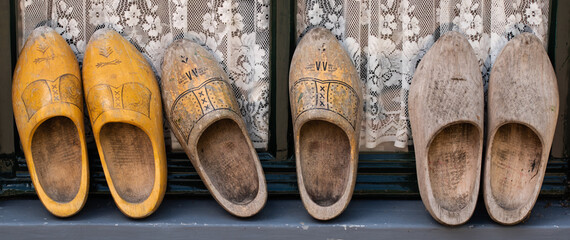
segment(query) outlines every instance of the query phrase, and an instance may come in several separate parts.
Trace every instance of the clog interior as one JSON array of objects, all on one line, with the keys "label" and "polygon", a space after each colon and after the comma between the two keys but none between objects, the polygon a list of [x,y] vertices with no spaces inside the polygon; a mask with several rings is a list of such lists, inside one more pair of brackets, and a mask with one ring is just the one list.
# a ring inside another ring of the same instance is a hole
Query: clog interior
[{"label": "clog interior", "polygon": [[35,169],[39,182],[48,197],[57,202],[64,203],[69,202],[74,199],[78,192],[81,182],[82,162],[81,145],[78,130],[72,120],[66,117],[53,117],[43,122],[36,130],[33,136],[31,144],[32,156]]},{"label": "clog interior", "polygon": [[321,206],[329,206],[337,202],[342,196],[347,186],[350,168],[351,151],[349,140],[345,132],[339,127],[329,122],[318,120],[314,120],[305,123],[301,128],[299,141],[301,160],[301,168],[304,184],[308,195],[313,202]]},{"label": "clog interior", "polygon": [[225,199],[230,201],[235,204],[246,204],[252,201],[257,195],[259,188],[259,184],[257,172],[253,157],[246,138],[235,121],[228,119],[221,119],[206,128],[199,138],[197,145],[198,156],[204,171],[209,178],[212,184]]},{"label": "clog interior", "polygon": [[467,123],[458,123],[446,127],[438,132],[433,138],[429,146],[428,153],[428,167],[430,184],[434,198],[439,206],[447,211],[454,212],[460,211],[466,207],[471,199],[472,195],[478,193],[473,191],[478,176],[476,171],[478,160],[481,156],[479,152],[481,148],[480,134],[478,129],[473,124]]},{"label": "clog interior", "polygon": [[490,157],[491,161],[490,171],[490,179],[492,195],[498,205],[504,209],[509,210],[518,209],[530,201],[535,195],[533,194],[537,183],[542,177],[538,175],[541,167],[542,143],[534,131],[526,126],[518,123],[508,123],[500,127],[495,134],[492,141]]},{"label": "clog interior", "polygon": [[155,177],[155,168],[153,147],[149,138],[146,133],[139,128],[131,124],[114,122],[105,124],[100,131],[100,143],[108,170],[114,187],[119,196],[126,201],[132,203],[140,203],[147,199],[150,195],[153,188]]}]

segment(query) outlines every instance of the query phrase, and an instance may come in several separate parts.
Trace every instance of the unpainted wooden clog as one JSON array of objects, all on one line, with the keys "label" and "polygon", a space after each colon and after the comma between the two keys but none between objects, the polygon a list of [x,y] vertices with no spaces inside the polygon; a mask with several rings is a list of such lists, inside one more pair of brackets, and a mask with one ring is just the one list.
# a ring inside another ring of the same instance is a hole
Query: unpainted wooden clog
[{"label": "unpainted wooden clog", "polygon": [[59,217],[68,217],[77,213],[83,206],[87,198],[89,182],[89,171],[83,119],[83,95],[81,79],[78,63],[72,50],[63,38],[54,30],[46,26],[35,29],[29,36],[20,54],[13,76],[12,97],[14,114],[20,138],[31,178],[39,198],[47,209],[53,214]]},{"label": "unpainted wooden clog", "polygon": [[509,225],[517,224],[529,216],[539,194],[544,176],[556,125],[559,108],[559,97],[556,76],[547,54],[540,40],[531,33],[523,33],[509,41],[498,56],[491,71],[488,93],[488,123],[487,148],[485,161],[484,184],[484,197],[488,213],[492,219],[499,223]]},{"label": "unpainted wooden clog", "polygon": [[159,87],[153,71],[145,59],[136,48],[114,30],[108,29],[100,29],[93,34],[86,48],[83,66],[84,87],[86,94],[86,101],[95,139],[109,188],[117,206],[126,215],[133,218],[141,218],[152,214],[159,206],[165,193],[167,176],[166,159],[163,132],[162,107]]},{"label": "unpainted wooden clog", "polygon": [[484,98],[482,79],[476,55],[465,37],[458,32],[449,32],[442,36],[431,48],[422,59],[414,74],[409,94],[409,113],[415,150],[417,174],[420,193],[423,202],[426,208],[435,220],[446,225],[457,225],[465,223],[471,216],[474,210],[477,200],[479,188],[483,142]]},{"label": "unpainted wooden clog", "polygon": [[174,134],[184,149],[198,173],[211,193],[221,206],[233,215],[241,217],[249,217],[260,211],[267,199],[267,192],[264,174],[256,152],[250,139],[227,75],[212,54],[198,44],[186,39],[174,41],[166,50],[162,68],[162,95],[167,118]]},{"label": "unpainted wooden clog", "polygon": [[349,203],[355,186],[358,158],[359,137],[362,111],[362,97],[359,79],[355,68],[349,56],[331,32],[323,28],[314,28],[307,33],[298,44],[291,63],[289,79],[289,93],[294,129],[294,140],[298,182],[300,194],[305,207],[314,218],[322,220],[328,220],[334,218],[343,212]]}]

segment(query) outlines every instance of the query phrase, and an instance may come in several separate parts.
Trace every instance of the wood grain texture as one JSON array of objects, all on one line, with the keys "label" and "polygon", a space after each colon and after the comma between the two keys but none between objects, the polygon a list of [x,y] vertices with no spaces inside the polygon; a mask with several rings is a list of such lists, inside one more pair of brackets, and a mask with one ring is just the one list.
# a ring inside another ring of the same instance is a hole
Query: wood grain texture
[{"label": "wood grain texture", "polygon": [[306,161],[301,162],[301,170],[304,178],[305,186],[308,196],[317,204],[321,206],[330,206],[337,202],[342,196],[344,190],[347,186],[350,167],[350,146],[348,138],[342,129],[331,123],[320,120],[314,120],[304,124],[300,132],[300,143],[306,147],[301,147],[300,152],[301,159],[311,159]]},{"label": "wood grain texture", "polygon": [[12,101],[15,118],[31,178],[40,199],[47,209],[53,214],[60,217],[68,217],[77,213],[83,206],[87,198],[89,182],[89,171],[83,119],[83,94],[78,63],[71,49],[60,35],[49,27],[39,27],[32,32],[20,54],[14,73],[12,89]]},{"label": "wood grain texture", "polygon": [[200,45],[189,40],[181,39],[172,43],[166,50],[162,68],[162,96],[168,121],[175,136],[181,144],[201,178],[210,192],[222,207],[235,216],[244,217],[252,216],[261,210],[265,204],[267,197],[267,190],[264,173],[256,152],[250,139],[227,75],[213,55]]},{"label": "wood grain texture", "polygon": [[499,223],[509,225],[517,224],[529,216],[531,210],[538,196],[543,180],[555,130],[559,107],[559,98],[555,73],[548,57],[539,39],[530,33],[524,33],[510,40],[498,56],[491,72],[488,94],[488,122],[487,149],[485,161],[484,186],[484,197],[488,213],[492,219]]},{"label": "wood grain texture", "polygon": [[99,154],[107,182],[114,199],[120,210],[126,215],[133,218],[143,218],[153,213],[159,206],[162,201],[166,188],[167,170],[163,131],[162,108],[159,87],[151,67],[136,48],[115,31],[108,29],[101,29],[93,34],[86,48],[83,69],[83,84],[86,91],[86,102]]},{"label": "wood grain texture", "polygon": [[465,223],[472,215],[476,204],[479,187],[483,141],[483,131],[484,101],[482,78],[475,53],[464,36],[456,32],[449,32],[441,37],[426,54],[420,63],[414,75],[409,95],[409,107],[410,119],[415,148],[416,164],[419,188],[423,203],[434,219],[443,224],[450,225],[457,225]]},{"label": "wood grain texture", "polygon": [[469,206],[473,194],[478,194],[473,192],[475,182],[472,180],[480,177],[475,175],[478,172],[472,170],[480,168],[475,160],[480,156],[480,134],[474,125],[465,123],[457,123],[443,128],[433,139],[429,147],[428,154],[428,164],[429,178],[433,194],[435,201],[439,203],[442,208],[451,212],[459,212],[463,209]]},{"label": "wood grain texture", "polygon": [[155,170],[152,144],[149,138],[141,129],[129,124],[116,122],[112,122],[104,125],[100,131],[100,145],[106,160],[108,171],[118,195],[123,199],[131,203],[141,203],[150,196],[155,179],[153,178]]},{"label": "wood grain texture", "polygon": [[301,40],[297,46],[291,63],[289,79],[289,93],[294,129],[294,137],[297,174],[300,194],[305,207],[311,216],[320,220],[329,220],[341,214],[347,206],[351,199],[356,180],[356,173],[358,161],[358,151],[362,109],[362,96],[360,82],[355,68],[349,57],[336,38],[327,30],[323,28],[316,28],[309,31]]},{"label": "wood grain texture", "polygon": [[81,160],[81,148],[77,128],[69,118],[58,116],[49,119],[42,123],[36,130],[33,136],[31,149],[40,186],[44,186],[45,193],[52,199],[58,202],[69,202],[73,200],[78,193],[81,181]]}]

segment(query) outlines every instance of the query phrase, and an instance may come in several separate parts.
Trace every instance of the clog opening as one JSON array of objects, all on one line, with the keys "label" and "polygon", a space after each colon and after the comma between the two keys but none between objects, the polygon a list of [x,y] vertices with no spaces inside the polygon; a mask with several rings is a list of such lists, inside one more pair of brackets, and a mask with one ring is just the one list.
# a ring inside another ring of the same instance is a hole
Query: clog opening
[{"label": "clog opening", "polygon": [[491,142],[490,157],[491,164],[490,169],[490,182],[492,195],[498,205],[504,209],[509,210],[513,210],[522,207],[535,197],[534,192],[537,184],[541,179],[540,173],[542,164],[541,160],[542,152],[542,145],[541,141],[535,132],[527,126],[516,123],[508,123],[500,127],[495,134]]},{"label": "clog opening", "polygon": [[446,127],[438,132],[433,138],[428,149],[428,166],[430,185],[432,190],[433,196],[440,207],[448,211],[455,212],[464,209],[469,203],[473,194],[479,194],[476,192],[472,192],[479,176],[476,170],[481,166],[477,166],[480,156],[481,143],[479,129],[475,125],[468,123],[457,123]]},{"label": "clog opening", "polygon": [[81,182],[82,164],[81,143],[78,130],[73,121],[66,117],[59,116],[48,119],[38,126],[32,138],[31,147],[33,162],[39,183],[48,197],[57,202],[62,203],[66,203],[72,201],[78,193]]},{"label": "clog opening", "polygon": [[259,188],[259,183],[257,171],[253,155],[246,138],[237,123],[229,119],[223,119],[217,121],[209,126],[202,134],[197,143],[197,150],[200,161],[205,173],[208,177],[213,185],[224,198],[235,204],[246,204],[252,201],[257,195]]},{"label": "clog opening", "polygon": [[301,128],[299,144],[301,159],[301,172],[307,193],[313,202],[321,206],[330,206],[337,202],[342,196],[348,184],[349,179],[351,154],[349,139],[345,132],[340,127],[328,122],[319,120],[307,121]]},{"label": "clog opening", "polygon": [[138,203],[142,202],[148,198],[152,191],[155,179],[155,165],[153,147],[151,141],[145,132],[136,126],[126,123],[112,122],[114,123],[107,123],[100,129],[100,143],[104,156],[108,171],[115,189],[119,196],[126,201],[132,203]]}]

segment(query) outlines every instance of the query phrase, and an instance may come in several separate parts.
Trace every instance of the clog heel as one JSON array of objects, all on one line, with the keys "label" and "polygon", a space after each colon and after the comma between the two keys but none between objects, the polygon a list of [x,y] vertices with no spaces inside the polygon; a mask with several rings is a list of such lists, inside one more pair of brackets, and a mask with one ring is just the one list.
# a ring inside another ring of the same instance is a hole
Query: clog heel
[{"label": "clog heel", "polygon": [[349,203],[355,186],[358,158],[359,137],[362,111],[362,98],[358,75],[350,58],[333,34],[323,28],[314,28],[307,33],[299,43],[295,51],[290,68],[289,87],[290,102],[293,120],[294,141],[298,181],[300,194],[305,207],[311,216],[320,220],[328,220],[334,218],[343,212]]},{"label": "clog heel", "polygon": [[484,98],[482,79],[476,55],[465,37],[458,32],[449,32],[442,36],[431,48],[422,59],[414,74],[409,94],[409,113],[415,149],[416,165],[420,194],[425,207],[435,220],[446,225],[457,225],[465,223],[472,216],[477,200],[479,188],[483,142]]},{"label": "clog heel", "polygon": [[86,92],[86,101],[96,143],[106,179],[115,202],[120,210],[126,215],[133,218],[143,218],[153,213],[159,206],[165,193],[167,172],[163,131],[162,108],[159,88],[153,71],[145,59],[135,47],[115,31],[108,29],[100,29],[93,34],[86,48],[83,69],[84,88]]},{"label": "clog heel", "polygon": [[488,134],[484,178],[484,197],[488,213],[495,222],[507,225],[517,224],[527,218],[536,201],[541,188],[552,143],[559,109],[559,97],[556,76],[547,54],[540,40],[531,33],[523,33],[509,41],[498,56],[491,71],[488,94]]},{"label": "clog heel", "polygon": [[171,44],[166,51],[162,68],[162,95],[168,121],[176,138],[181,144],[196,170],[213,196],[219,204],[231,214],[241,217],[248,217],[258,213],[265,204],[267,197],[267,192],[264,174],[257,154],[250,139],[227,75],[212,54],[198,44],[185,39],[180,39]]},{"label": "clog heel", "polygon": [[80,71],[78,63],[73,52],[67,43],[59,34],[49,27],[39,27],[30,34],[20,54],[14,73],[12,91],[13,109],[17,127],[31,178],[39,198],[49,212],[59,217],[68,217],[77,213],[83,206],[87,198],[89,182],[89,170],[84,128],[83,101],[83,95]]}]

